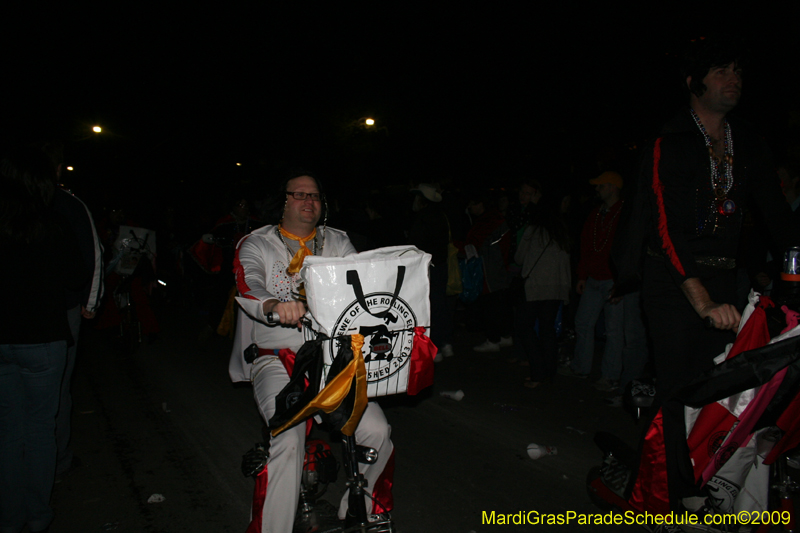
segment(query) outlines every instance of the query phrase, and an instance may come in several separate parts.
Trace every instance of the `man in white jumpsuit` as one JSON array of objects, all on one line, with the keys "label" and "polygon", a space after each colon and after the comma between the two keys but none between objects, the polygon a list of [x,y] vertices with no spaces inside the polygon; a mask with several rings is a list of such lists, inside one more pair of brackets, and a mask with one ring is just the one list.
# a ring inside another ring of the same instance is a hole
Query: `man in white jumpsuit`
[{"label": "man in white jumpsuit", "polygon": [[[247,316],[239,315],[244,323],[234,347],[229,371],[233,381],[252,381],[255,399],[263,419],[268,422],[275,413],[275,398],[289,381],[294,355],[305,341],[299,322],[306,312],[305,304],[296,299],[299,281],[298,273],[306,255],[340,257],[356,252],[345,233],[338,230],[317,226],[322,212],[322,197],[317,179],[303,173],[286,181],[286,201],[283,218],[278,226],[266,226],[251,233],[239,243],[234,268],[240,295],[247,299],[242,305]],[[271,438],[267,466],[258,477],[252,513],[252,521],[246,533],[291,533],[299,498],[300,482],[303,467],[306,424],[300,424]],[[391,510],[391,479],[385,479],[393,473],[393,446],[390,440],[390,428],[380,407],[370,401],[355,433],[358,444],[379,450],[379,460],[371,465],[358,465],[368,483],[367,491],[382,504],[373,510],[372,500],[367,499],[367,512],[377,513]],[[250,365],[245,361],[242,349],[252,343],[258,344],[258,356]],[[280,316],[280,325],[268,325],[265,317],[270,311]],[[344,519],[347,512],[347,492],[339,506],[339,518]]]}]

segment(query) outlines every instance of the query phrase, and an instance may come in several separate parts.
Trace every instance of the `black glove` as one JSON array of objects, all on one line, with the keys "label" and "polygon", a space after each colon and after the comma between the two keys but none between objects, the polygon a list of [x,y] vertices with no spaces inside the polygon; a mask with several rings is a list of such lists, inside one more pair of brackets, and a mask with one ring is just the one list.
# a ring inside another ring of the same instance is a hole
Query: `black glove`
[{"label": "black glove", "polygon": [[266,466],[269,456],[268,449],[269,443],[256,443],[253,449],[250,450],[243,455],[241,467],[243,475],[246,477],[255,477],[262,472]]}]

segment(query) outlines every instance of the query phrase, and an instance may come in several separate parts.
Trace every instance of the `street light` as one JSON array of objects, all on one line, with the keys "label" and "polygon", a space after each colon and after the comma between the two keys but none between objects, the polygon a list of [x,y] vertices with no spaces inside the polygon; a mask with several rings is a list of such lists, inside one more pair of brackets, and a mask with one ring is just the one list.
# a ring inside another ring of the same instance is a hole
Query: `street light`
[{"label": "street light", "polygon": [[103,129],[99,126],[94,126],[92,129],[92,131],[96,133],[100,133],[102,130]]},{"label": "street light", "polygon": [[69,171],[73,171],[74,169],[75,168],[71,166],[67,166],[66,169]]},{"label": "street light", "polygon": [[357,119],[348,122],[342,125],[341,133],[343,138],[349,138],[360,135],[374,136],[379,132],[385,132],[388,136],[388,130],[382,121],[379,126],[376,119],[368,116],[362,116]]}]

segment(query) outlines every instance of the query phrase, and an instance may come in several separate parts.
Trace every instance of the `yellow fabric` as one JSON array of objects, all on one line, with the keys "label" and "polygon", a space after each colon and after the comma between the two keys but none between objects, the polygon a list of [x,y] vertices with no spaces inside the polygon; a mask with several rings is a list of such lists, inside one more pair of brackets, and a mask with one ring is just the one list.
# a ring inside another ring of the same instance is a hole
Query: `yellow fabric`
[{"label": "yellow fabric", "polygon": [[446,296],[457,295],[463,292],[463,285],[461,275],[461,270],[458,261],[458,250],[452,242],[448,242],[448,261],[447,265],[448,271],[448,276],[446,288]]},{"label": "yellow fabric", "polygon": [[231,289],[226,307],[217,329],[217,334],[221,336],[227,336],[232,339],[234,331],[235,309],[235,298],[237,294],[237,287],[234,285]]},{"label": "yellow fabric", "polygon": [[306,242],[312,240],[316,235],[316,227],[310,235],[304,238],[299,237],[287,231],[280,225],[280,233],[286,238],[299,242],[300,248],[297,253],[293,257],[287,270],[288,274],[294,274],[300,271],[304,260],[306,256],[313,255],[310,249],[306,246]]},{"label": "yellow fabric", "polygon": [[327,413],[332,412],[338,408],[349,392],[355,376],[356,379],[356,398],[353,411],[348,421],[340,432],[346,435],[352,435],[367,405],[366,372],[361,349],[364,342],[363,335],[352,335],[351,343],[354,357],[352,361],[336,376],[299,412],[283,425],[273,430],[271,434],[275,436],[314,415],[317,411],[321,410]]},{"label": "yellow fabric", "polygon": [[351,346],[354,355],[355,371],[355,380],[356,392],[353,410],[350,417],[341,430],[342,434],[348,436],[353,435],[367,406],[368,401],[367,394],[367,378],[364,360],[363,361],[362,349],[364,342],[364,337],[358,333],[352,336]]}]

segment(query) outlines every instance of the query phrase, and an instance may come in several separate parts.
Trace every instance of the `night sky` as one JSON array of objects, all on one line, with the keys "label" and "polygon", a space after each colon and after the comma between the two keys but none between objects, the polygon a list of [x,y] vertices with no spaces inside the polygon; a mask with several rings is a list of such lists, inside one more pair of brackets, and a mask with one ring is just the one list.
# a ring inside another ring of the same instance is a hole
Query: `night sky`
[{"label": "night sky", "polygon": [[[413,9],[406,4],[373,4],[366,8],[271,2],[259,8],[195,7],[184,9],[113,4],[92,11],[69,7],[57,12],[13,13],[5,17],[4,85],[0,119],[3,145],[47,137],[65,138],[76,188],[93,184],[125,192],[131,185],[163,188],[184,182],[203,190],[227,182],[275,179],[281,167],[297,163],[314,166],[335,186],[365,188],[422,181],[497,183],[529,174],[546,180],[586,180],[608,166],[627,171],[639,148],[684,101],[675,58],[687,41],[721,28],[746,37],[756,59],[745,75],[744,98],[737,111],[759,125],[780,157],[798,134],[799,33],[789,12],[755,13],[698,13],[650,8],[618,10],[536,5],[515,10],[471,2]],[[377,120],[372,130],[359,125],[366,116]],[[90,134],[94,123],[105,128],[101,135]]]}]

